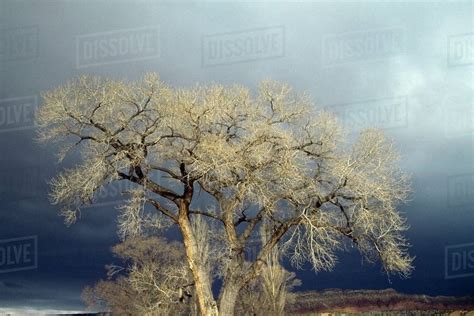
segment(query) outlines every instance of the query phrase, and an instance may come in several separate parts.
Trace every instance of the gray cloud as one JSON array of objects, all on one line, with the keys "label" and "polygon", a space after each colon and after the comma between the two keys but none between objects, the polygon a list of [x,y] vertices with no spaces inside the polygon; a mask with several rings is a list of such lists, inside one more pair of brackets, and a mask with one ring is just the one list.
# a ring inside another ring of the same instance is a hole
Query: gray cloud
[{"label": "gray cloud", "polygon": [[[137,1],[55,2],[11,1],[0,1],[0,229],[0,239],[38,235],[38,269],[31,271],[8,273],[8,281],[1,282],[0,301],[25,306],[66,309],[79,307],[79,288],[103,276],[103,266],[110,258],[109,247],[117,241],[113,205],[107,205],[84,210],[82,220],[70,228],[64,226],[55,206],[48,203],[46,181],[63,168],[77,162],[75,155],[60,166],[55,161],[52,147],[36,145],[30,112],[34,96],[41,105],[41,92],[55,87],[80,74],[89,74],[133,80],[150,71],[158,72],[171,85],[189,86],[199,82],[241,83],[254,88],[261,79],[271,78],[288,82],[296,89],[308,91],[317,106],[342,112],[341,122],[358,128],[375,122],[395,141],[403,156],[402,166],[413,175],[413,201],[402,207],[408,216],[417,268],[411,280],[393,281],[396,289],[433,294],[472,294],[472,278],[445,279],[445,246],[474,242],[472,228],[474,195],[470,175],[474,174],[473,155],[473,125],[472,34],[472,18],[471,2],[316,2],[208,2],[198,3]],[[349,256],[343,260],[334,274],[303,273],[305,289],[329,287],[392,287],[377,269],[360,268],[358,258]],[[53,280],[58,291],[46,292],[52,300],[39,302],[33,299],[47,299],[43,294]],[[98,54],[98,40],[103,40],[110,49]],[[361,271],[360,278],[353,279],[346,266]],[[21,282],[29,277],[36,281],[35,287]]]}]

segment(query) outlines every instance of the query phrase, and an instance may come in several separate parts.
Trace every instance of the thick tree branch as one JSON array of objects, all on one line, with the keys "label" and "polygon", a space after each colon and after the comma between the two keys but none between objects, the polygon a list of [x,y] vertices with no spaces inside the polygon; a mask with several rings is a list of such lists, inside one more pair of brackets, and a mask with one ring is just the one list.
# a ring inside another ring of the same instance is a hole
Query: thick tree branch
[{"label": "thick tree branch", "polygon": [[219,216],[218,215],[203,211],[197,210],[190,210],[189,213],[192,214],[201,215],[212,218],[219,221],[223,223],[223,219]]},{"label": "thick tree branch", "polygon": [[163,214],[170,218],[175,223],[179,222],[178,221],[177,216],[172,212],[161,205],[158,201],[151,199],[147,199],[146,201],[151,204],[159,211]]},{"label": "thick tree branch", "polygon": [[159,185],[147,178],[142,178],[131,175],[128,175],[122,172],[118,171],[117,173],[121,178],[126,179],[134,183],[142,185],[142,186],[146,184],[146,188],[154,193],[155,193],[177,204],[177,202],[180,197],[177,193],[173,191]]}]

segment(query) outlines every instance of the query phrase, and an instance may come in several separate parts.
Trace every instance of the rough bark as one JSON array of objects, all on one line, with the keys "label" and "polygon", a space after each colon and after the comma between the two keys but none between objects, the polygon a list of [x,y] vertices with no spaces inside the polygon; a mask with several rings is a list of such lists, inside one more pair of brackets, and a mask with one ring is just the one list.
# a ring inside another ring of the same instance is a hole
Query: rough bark
[{"label": "rough bark", "polygon": [[234,280],[229,280],[229,282],[225,282],[221,290],[221,294],[219,300],[219,315],[233,316],[234,314],[237,297],[241,288],[241,282]]},{"label": "rough bark", "polygon": [[235,306],[239,292],[244,285],[245,284],[242,277],[243,270],[242,272],[244,262],[239,252],[234,252],[232,259],[227,268],[224,278],[222,286],[220,292],[218,304],[219,310],[220,315],[226,315],[233,316],[235,311]]}]

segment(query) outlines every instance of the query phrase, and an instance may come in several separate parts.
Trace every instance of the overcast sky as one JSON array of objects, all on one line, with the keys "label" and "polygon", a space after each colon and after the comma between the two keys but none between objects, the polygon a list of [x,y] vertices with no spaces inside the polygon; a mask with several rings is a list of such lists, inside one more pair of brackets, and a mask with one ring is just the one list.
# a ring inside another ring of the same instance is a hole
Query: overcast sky
[{"label": "overcast sky", "polygon": [[[116,78],[137,79],[147,72],[158,72],[164,81],[176,86],[189,86],[199,82],[241,83],[253,88],[262,79],[271,78],[290,83],[297,91],[308,91],[316,105],[334,111],[344,125],[356,132],[364,127],[375,126],[384,129],[389,137],[393,138],[403,155],[402,167],[413,176],[413,200],[401,207],[411,227],[407,235],[413,245],[411,252],[416,258],[412,279],[388,281],[377,266],[363,266],[357,254],[342,256],[334,273],[299,272],[303,290],[330,288],[394,288],[402,292],[438,295],[474,295],[474,181],[473,144],[474,126],[473,87],[474,39],[472,22],[473,10],[471,1],[378,3],[371,1],[332,2],[229,2],[177,3],[133,1],[17,1],[2,0],[0,7],[0,308],[80,310],[82,306],[79,297],[82,287],[106,276],[103,266],[111,260],[109,248],[118,242],[113,201],[117,200],[116,189],[103,191],[105,203],[84,211],[81,221],[68,228],[64,225],[56,207],[49,205],[47,180],[75,159],[58,166],[52,155],[53,148],[34,143],[33,112],[42,103],[40,92],[55,87],[80,74],[93,74]],[[14,249],[21,249],[23,256],[5,258]]]}]

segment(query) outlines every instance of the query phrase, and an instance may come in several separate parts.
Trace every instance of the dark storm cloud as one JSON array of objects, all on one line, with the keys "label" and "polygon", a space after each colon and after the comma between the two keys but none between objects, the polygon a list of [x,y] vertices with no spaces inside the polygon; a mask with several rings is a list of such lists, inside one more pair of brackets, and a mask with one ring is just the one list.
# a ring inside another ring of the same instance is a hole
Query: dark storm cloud
[{"label": "dark storm cloud", "polygon": [[121,198],[113,188],[104,189],[100,206],[85,209],[79,222],[68,229],[57,214],[59,207],[49,205],[46,182],[63,168],[79,161],[74,156],[61,165],[56,163],[51,146],[41,146],[33,141],[35,133],[32,117],[35,108],[41,104],[41,92],[55,87],[80,74],[92,74],[118,78],[135,79],[150,71],[158,72],[167,83],[179,86],[189,86],[199,82],[241,83],[254,88],[260,80],[268,78],[289,82],[296,90],[309,92],[317,106],[336,112],[343,124],[354,128],[353,135],[364,126],[375,125],[385,130],[402,153],[402,167],[413,174],[413,200],[402,207],[408,217],[411,229],[408,234],[413,244],[412,253],[417,256],[415,272],[412,279],[389,284],[377,267],[360,267],[358,256],[344,256],[335,273],[302,273],[304,289],[331,287],[374,288],[394,287],[400,290],[433,294],[472,294],[472,277],[445,279],[446,262],[463,254],[462,250],[447,259],[444,247],[474,242],[472,231],[474,197],[473,190],[473,89],[472,2],[421,2],[417,3],[333,2],[280,3],[220,2],[193,3],[106,1],[56,2],[0,1],[0,238],[5,239],[26,236],[38,236],[38,266],[36,270],[3,274],[0,293],[0,306],[17,307],[78,308],[80,288],[104,276],[103,265],[112,260],[109,249],[117,240],[114,204]]},{"label": "dark storm cloud", "polygon": [[6,281],[2,281],[4,282],[0,282],[0,286],[6,288],[10,289],[14,289],[23,288],[23,285],[22,285],[18,283]]}]

